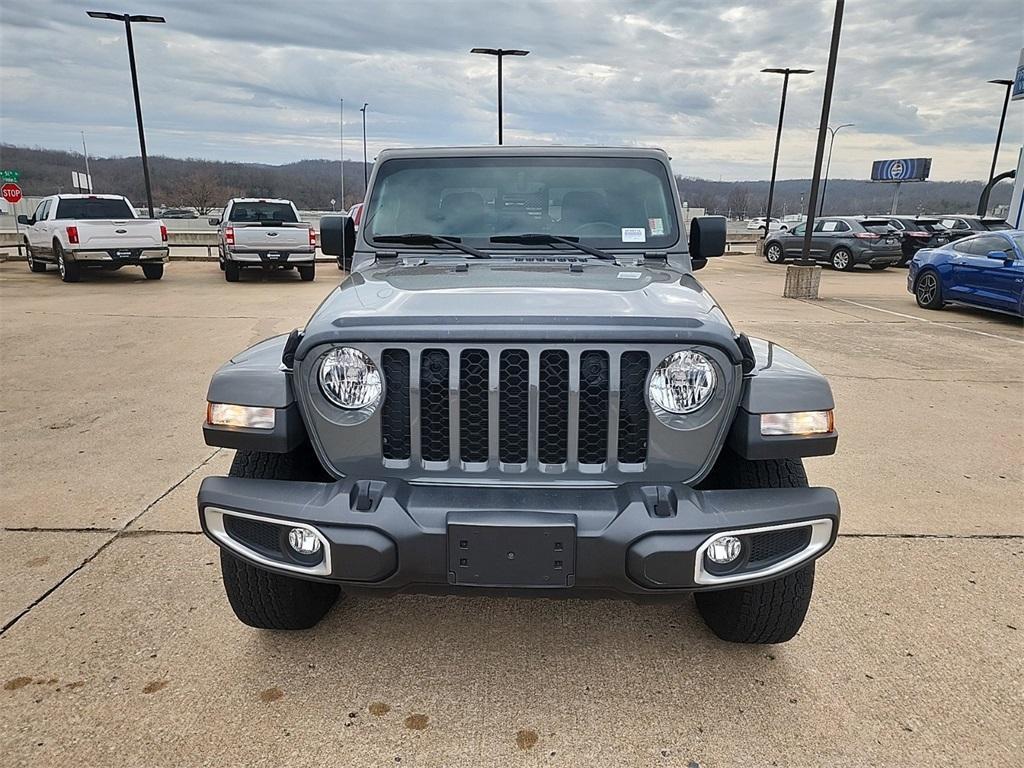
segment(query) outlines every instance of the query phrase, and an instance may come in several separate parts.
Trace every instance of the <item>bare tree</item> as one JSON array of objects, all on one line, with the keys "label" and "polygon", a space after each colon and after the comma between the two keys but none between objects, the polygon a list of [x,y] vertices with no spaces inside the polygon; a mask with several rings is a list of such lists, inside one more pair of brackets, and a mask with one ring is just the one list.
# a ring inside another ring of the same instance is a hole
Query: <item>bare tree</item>
[{"label": "bare tree", "polygon": [[728,196],[727,205],[728,209],[738,218],[746,218],[750,205],[750,192],[748,187],[743,184],[736,184],[731,186]]},{"label": "bare tree", "polygon": [[224,204],[232,195],[231,190],[224,185],[209,171],[202,169],[193,172],[181,179],[176,185],[170,196],[174,205],[193,208],[199,216],[206,216],[210,211]]}]

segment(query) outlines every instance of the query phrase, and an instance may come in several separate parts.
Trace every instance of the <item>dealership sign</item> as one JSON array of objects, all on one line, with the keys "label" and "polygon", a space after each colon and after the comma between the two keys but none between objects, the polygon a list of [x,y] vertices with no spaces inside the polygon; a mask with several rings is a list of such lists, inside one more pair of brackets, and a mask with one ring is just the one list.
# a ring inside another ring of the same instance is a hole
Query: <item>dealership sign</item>
[{"label": "dealership sign", "polygon": [[885,182],[924,181],[929,177],[932,158],[913,158],[911,159],[898,159],[874,161],[871,174],[871,180]]},{"label": "dealership sign", "polygon": [[1012,100],[1020,100],[1024,99],[1024,48],[1022,48],[1019,59],[1012,90]]}]

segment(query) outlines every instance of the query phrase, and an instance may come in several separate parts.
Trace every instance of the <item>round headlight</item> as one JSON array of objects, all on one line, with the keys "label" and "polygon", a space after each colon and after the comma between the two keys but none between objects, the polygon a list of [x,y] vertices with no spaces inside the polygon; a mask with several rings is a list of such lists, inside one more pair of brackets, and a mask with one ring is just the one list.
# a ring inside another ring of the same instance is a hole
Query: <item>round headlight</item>
[{"label": "round headlight", "polygon": [[714,366],[706,356],[697,351],[680,351],[667,356],[657,367],[652,375],[649,392],[651,402],[671,413],[684,414],[698,410],[710,400],[716,388],[717,376]]},{"label": "round headlight", "polygon": [[345,409],[357,409],[373,405],[380,399],[383,389],[381,374],[369,356],[354,348],[343,347],[332,350],[321,361],[318,379],[322,392],[333,403]]}]

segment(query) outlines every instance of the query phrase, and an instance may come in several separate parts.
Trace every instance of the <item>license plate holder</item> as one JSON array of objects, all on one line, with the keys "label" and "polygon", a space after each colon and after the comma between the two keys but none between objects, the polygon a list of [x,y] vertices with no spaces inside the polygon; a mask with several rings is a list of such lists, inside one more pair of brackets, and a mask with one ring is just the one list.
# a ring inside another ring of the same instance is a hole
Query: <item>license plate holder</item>
[{"label": "license plate holder", "polygon": [[447,528],[448,550],[448,582],[455,585],[508,588],[563,588],[573,586],[575,578],[575,555],[576,531],[574,519],[548,513],[482,514],[476,519],[450,516]]}]

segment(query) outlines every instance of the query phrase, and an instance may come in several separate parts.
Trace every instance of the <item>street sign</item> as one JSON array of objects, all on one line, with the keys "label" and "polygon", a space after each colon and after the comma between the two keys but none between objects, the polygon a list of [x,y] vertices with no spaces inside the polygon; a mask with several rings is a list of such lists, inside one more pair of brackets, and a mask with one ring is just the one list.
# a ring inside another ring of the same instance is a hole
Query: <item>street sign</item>
[{"label": "street sign", "polygon": [[10,169],[0,170],[0,181],[5,182],[17,182],[20,177],[19,171]]},{"label": "street sign", "polygon": [[22,191],[19,185],[15,183],[4,183],[0,189],[0,194],[5,202],[13,205],[21,201],[22,197]]},{"label": "street sign", "polygon": [[931,158],[915,158],[911,159],[899,159],[874,161],[871,173],[871,180],[886,182],[925,181],[929,176],[931,163]]}]

